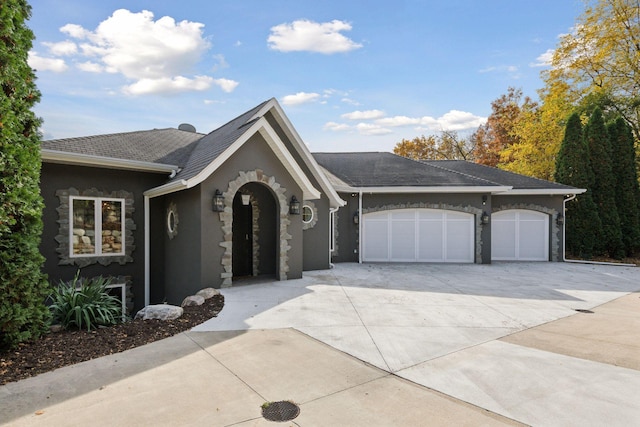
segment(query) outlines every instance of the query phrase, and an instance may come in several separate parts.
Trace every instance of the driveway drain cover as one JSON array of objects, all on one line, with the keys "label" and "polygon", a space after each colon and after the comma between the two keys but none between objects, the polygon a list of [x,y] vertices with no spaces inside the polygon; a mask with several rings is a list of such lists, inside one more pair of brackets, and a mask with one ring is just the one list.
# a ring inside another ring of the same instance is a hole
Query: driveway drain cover
[{"label": "driveway drain cover", "polygon": [[300,408],[295,404],[291,402],[287,401],[279,401],[275,402],[271,402],[262,406],[262,416],[267,420],[280,422],[285,421],[293,420],[298,416],[300,412]]},{"label": "driveway drain cover", "polygon": [[595,313],[594,312],[590,310],[584,309],[575,309],[576,312],[591,314]]}]

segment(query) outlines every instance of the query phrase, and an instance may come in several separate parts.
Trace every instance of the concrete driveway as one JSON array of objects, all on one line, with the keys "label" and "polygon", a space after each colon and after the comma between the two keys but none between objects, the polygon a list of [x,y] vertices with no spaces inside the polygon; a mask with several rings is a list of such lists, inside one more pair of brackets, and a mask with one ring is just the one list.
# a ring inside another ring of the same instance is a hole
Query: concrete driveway
[{"label": "concrete driveway", "polygon": [[187,332],[127,351],[73,365],[0,387],[0,425],[21,426],[205,425],[224,426],[261,426],[274,425],[261,416],[262,403],[290,399],[300,406],[300,415],[285,426],[390,426],[421,425],[492,426],[519,425],[564,426],[637,425],[640,418],[640,294],[630,292],[640,290],[640,268],[560,263],[501,263],[490,265],[375,265],[339,264],[332,270],[306,273],[304,279],[251,284],[223,290],[226,305],[219,316]]},{"label": "concrete driveway", "polygon": [[[599,325],[575,310],[588,310],[640,289],[640,268],[566,263],[497,263],[492,265],[370,264],[339,264],[330,271],[309,272],[300,280],[251,284],[224,290],[225,308],[218,317],[195,328],[192,332],[293,328],[348,354],[400,377],[521,422],[533,425],[631,425],[640,421],[640,372],[632,364],[640,358],[638,318],[621,341],[615,327],[607,329],[596,339],[587,335]],[[575,356],[577,349],[559,352],[534,343],[540,336],[518,340],[518,332],[569,316],[586,319],[587,327],[577,321],[554,339],[561,342],[576,337],[573,347],[602,347],[605,353],[618,351],[631,367],[614,366],[604,357]],[[585,333],[587,341],[579,341]]]}]

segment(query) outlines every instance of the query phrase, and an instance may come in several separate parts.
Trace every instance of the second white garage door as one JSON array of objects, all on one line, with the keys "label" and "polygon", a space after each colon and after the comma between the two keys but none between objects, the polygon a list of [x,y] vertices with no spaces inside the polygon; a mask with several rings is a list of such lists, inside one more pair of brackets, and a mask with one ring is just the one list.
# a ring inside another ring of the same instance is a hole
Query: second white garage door
[{"label": "second white garage door", "polygon": [[470,263],[474,261],[474,216],[470,214],[452,211],[431,209],[402,209],[371,213],[363,215],[363,240],[362,244],[363,256],[363,261],[372,262],[459,262]]},{"label": "second white garage door", "polygon": [[491,223],[492,260],[545,261],[549,261],[549,215],[529,210],[507,210],[493,213]]}]

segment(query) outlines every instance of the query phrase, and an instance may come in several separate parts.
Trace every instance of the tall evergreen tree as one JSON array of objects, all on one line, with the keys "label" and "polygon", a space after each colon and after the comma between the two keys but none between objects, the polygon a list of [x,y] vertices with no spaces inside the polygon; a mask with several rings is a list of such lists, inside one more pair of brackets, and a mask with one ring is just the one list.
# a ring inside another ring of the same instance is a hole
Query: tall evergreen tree
[{"label": "tall evergreen tree", "polygon": [[607,126],[612,148],[612,162],[614,166],[615,186],[615,198],[620,220],[621,233],[626,255],[631,256],[640,249],[640,191],[636,167],[636,160],[632,130],[623,118],[619,118]]},{"label": "tall evergreen tree", "polygon": [[556,161],[555,180],[560,183],[586,189],[585,193],[578,195],[576,199],[567,203],[565,241],[566,249],[573,255],[588,259],[593,256],[597,238],[602,229],[596,205],[593,200],[590,188],[592,184],[591,172],[587,147],[584,143],[582,126],[579,114],[574,112],[568,119],[565,129],[565,134]]},{"label": "tall evergreen tree", "polygon": [[596,247],[600,253],[616,258],[622,258],[624,254],[620,225],[620,221],[615,200],[615,179],[612,168],[611,157],[611,146],[601,109],[596,107],[591,115],[584,131],[584,138],[588,150],[593,179],[591,187],[593,194],[593,199],[596,205],[602,224],[602,233],[598,239],[598,243]]},{"label": "tall evergreen tree", "polygon": [[31,9],[26,0],[4,0],[0,6],[0,109],[0,348],[39,336],[45,330],[49,313],[44,303],[49,287],[41,268],[44,260],[38,250],[42,228],[41,216],[43,204],[39,189],[40,169],[40,137],[37,130],[39,123],[31,109],[40,98],[40,94],[35,85],[35,75],[27,62],[28,52],[32,46],[33,34],[27,27],[25,21],[30,17]]}]

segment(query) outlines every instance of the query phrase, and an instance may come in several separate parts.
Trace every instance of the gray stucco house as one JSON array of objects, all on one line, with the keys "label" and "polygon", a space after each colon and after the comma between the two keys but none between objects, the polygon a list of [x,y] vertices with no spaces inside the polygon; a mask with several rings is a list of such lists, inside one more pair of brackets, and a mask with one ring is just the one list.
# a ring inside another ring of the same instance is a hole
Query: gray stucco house
[{"label": "gray stucco house", "polygon": [[174,303],[204,287],[229,287],[248,277],[268,275],[280,280],[300,278],[305,270],[329,269],[333,262],[421,262],[490,263],[494,260],[563,261],[563,203],[584,190],[462,161],[415,161],[387,153],[310,153],[277,101],[270,99],[208,134],[197,133],[193,126],[43,141],[41,189],[45,204],[41,251],[46,258],[45,269],[52,281],[71,279],[79,267],[85,277],[102,275],[121,278],[132,291],[134,308],[163,301]]}]

